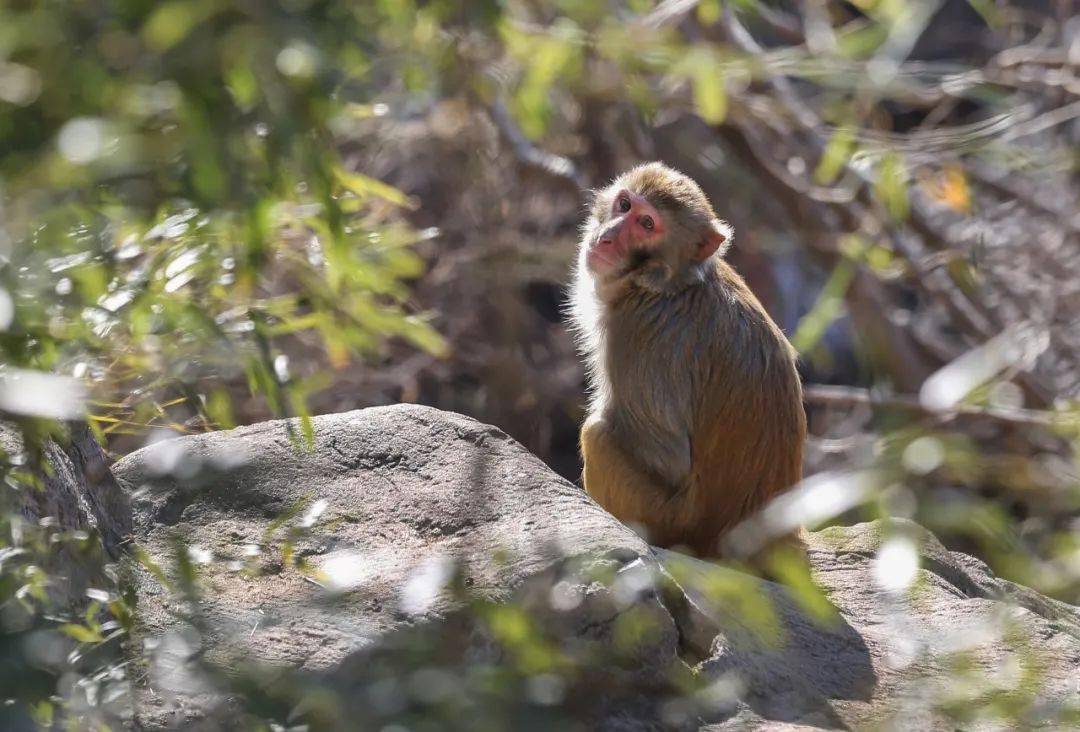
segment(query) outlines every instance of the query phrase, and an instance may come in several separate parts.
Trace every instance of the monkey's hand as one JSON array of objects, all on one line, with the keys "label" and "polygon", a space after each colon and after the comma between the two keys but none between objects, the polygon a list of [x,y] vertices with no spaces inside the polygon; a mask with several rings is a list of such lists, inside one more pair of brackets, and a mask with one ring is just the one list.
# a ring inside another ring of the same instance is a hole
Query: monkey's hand
[{"label": "monkey's hand", "polygon": [[595,416],[586,420],[581,432],[581,447],[584,463],[584,485],[587,492],[594,500],[623,523],[640,525],[648,530],[650,542],[667,546],[671,537],[685,534],[685,527],[694,521],[696,509],[691,496],[685,492],[679,492],[658,483],[656,479],[641,469],[619,445],[606,420]]}]

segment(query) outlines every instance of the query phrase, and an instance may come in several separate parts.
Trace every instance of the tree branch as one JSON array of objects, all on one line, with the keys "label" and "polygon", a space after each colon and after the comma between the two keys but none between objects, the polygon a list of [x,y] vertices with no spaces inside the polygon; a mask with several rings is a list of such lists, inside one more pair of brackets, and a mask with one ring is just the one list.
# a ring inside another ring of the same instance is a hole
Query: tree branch
[{"label": "tree branch", "polygon": [[528,165],[536,167],[553,176],[564,179],[583,190],[589,187],[586,178],[568,158],[542,150],[535,146],[516,125],[505,105],[501,100],[497,100],[488,107],[489,116],[501,134],[509,144],[518,160]]},{"label": "tree branch", "polygon": [[866,389],[852,387],[815,384],[804,386],[804,399],[808,403],[830,406],[849,407],[864,405],[883,410],[911,412],[930,417],[941,422],[948,422],[961,417],[988,420],[1015,426],[1080,429],[1080,415],[1072,413],[1016,408],[961,406],[946,410],[939,410],[926,407],[913,395],[885,395],[874,393]]}]

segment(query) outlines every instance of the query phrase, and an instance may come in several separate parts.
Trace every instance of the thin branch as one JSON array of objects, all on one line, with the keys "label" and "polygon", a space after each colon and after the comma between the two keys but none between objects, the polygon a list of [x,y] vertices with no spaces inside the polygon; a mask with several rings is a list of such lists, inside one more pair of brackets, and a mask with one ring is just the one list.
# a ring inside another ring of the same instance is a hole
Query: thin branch
[{"label": "thin branch", "polygon": [[[914,241],[909,241],[898,228],[890,227],[885,231],[897,253],[910,263],[916,274],[915,283],[930,296],[940,302],[962,328],[983,341],[1002,329],[984,303],[955,287],[950,275],[943,271],[922,271],[918,265],[922,255]],[[804,154],[806,160],[825,150],[825,143],[821,136],[822,122],[799,96],[787,78],[774,75],[766,81],[810,145],[810,155]],[[861,220],[867,213],[861,207],[880,207],[871,191],[872,179],[868,170],[856,168],[849,163],[846,167],[863,183],[854,201],[822,201],[855,221]],[[947,235],[940,231],[917,204],[911,207],[907,228],[916,234],[924,249],[954,249]],[[729,3],[725,2],[722,22],[731,42],[745,52],[761,58],[765,51],[739,21]],[[1032,374],[1024,373],[1017,377],[1028,396],[1041,405],[1049,404],[1051,400],[1048,392]],[[788,186],[792,185],[794,176],[786,175],[767,152],[757,149],[752,151],[769,173]],[[1047,114],[1030,122],[1039,122],[1039,129],[1059,123],[1073,113],[1073,104],[1060,108],[1050,120]],[[807,195],[806,186],[796,186],[795,190]]]},{"label": "thin branch", "polygon": [[931,409],[922,404],[917,397],[909,395],[881,395],[865,389],[853,387],[814,384],[804,387],[804,398],[807,403],[845,407],[865,405],[878,409],[918,413],[942,422],[948,422],[960,417],[982,419],[1018,426],[1030,427],[1035,426],[1049,428],[1080,428],[1080,416],[1072,413],[1016,408],[961,406],[946,410]]},{"label": "thin branch", "polygon": [[662,0],[643,20],[644,26],[656,28],[675,24],[698,5],[699,0]]},{"label": "thin branch", "polygon": [[[768,85],[772,87],[798,123],[803,129],[816,130],[821,126],[819,118],[796,94],[789,79],[779,75],[772,75],[767,80]],[[731,42],[741,50],[760,59],[764,56],[765,50],[736,17],[728,2],[724,2],[722,11],[721,22]]]},{"label": "thin branch", "polygon": [[587,179],[568,158],[542,150],[534,145],[517,126],[502,100],[497,100],[488,107],[489,115],[501,134],[509,144],[515,155],[521,162],[540,169],[549,174],[567,181],[583,190],[589,187]]},{"label": "thin branch", "polygon": [[1068,122],[1080,116],[1080,101],[1076,101],[1045,113],[1038,117],[1021,124],[1016,125],[1006,132],[1000,139],[1005,142],[1010,141],[1026,136],[1032,135]]},{"label": "thin branch", "polygon": [[747,144],[762,165],[776,178],[800,194],[818,202],[830,204],[849,204],[854,198],[855,192],[848,188],[820,186],[808,181],[803,181],[801,177],[790,173],[781,161],[777,160],[775,156],[765,151],[769,146],[776,151],[776,144],[759,138],[755,130],[756,124],[749,122],[741,128]]},{"label": "thin branch", "polygon": [[[752,12],[782,39],[793,44],[802,44],[805,39],[798,19],[778,9],[773,8],[763,3],[754,5]],[[644,19],[644,24],[648,27],[657,28],[676,24],[698,6],[700,0],[663,0]]]}]

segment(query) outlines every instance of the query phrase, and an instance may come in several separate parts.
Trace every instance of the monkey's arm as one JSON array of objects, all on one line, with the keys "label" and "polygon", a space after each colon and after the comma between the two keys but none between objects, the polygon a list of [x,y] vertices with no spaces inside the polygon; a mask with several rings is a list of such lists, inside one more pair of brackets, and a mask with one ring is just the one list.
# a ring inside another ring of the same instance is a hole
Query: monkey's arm
[{"label": "monkey's arm", "polygon": [[592,498],[622,522],[641,524],[650,530],[650,540],[654,543],[665,544],[671,535],[678,535],[679,529],[693,520],[694,506],[687,495],[660,484],[635,464],[618,444],[606,421],[597,417],[591,417],[586,422],[581,431],[581,446],[584,462],[584,487]]}]

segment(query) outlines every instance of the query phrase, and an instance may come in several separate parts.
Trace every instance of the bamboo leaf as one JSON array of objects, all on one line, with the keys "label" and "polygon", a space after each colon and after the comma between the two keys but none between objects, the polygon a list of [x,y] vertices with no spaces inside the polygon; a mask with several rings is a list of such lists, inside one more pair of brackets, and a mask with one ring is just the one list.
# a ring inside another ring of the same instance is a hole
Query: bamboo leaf
[{"label": "bamboo leaf", "polygon": [[692,85],[695,108],[699,116],[708,124],[717,125],[723,122],[727,113],[727,95],[724,75],[721,67],[715,58],[710,54],[701,54],[692,71]]},{"label": "bamboo leaf", "polygon": [[100,643],[104,638],[95,629],[77,624],[68,623],[59,626],[58,630],[81,643]]},{"label": "bamboo leaf", "polygon": [[792,344],[799,353],[805,354],[814,348],[824,335],[829,326],[843,311],[843,299],[856,273],[856,266],[850,259],[843,259],[838,262],[813,307],[801,320],[791,340]]},{"label": "bamboo leaf", "polygon": [[889,154],[884,157],[878,167],[878,175],[875,187],[875,193],[879,200],[883,203],[891,217],[896,221],[906,220],[909,212],[909,202],[907,190],[908,181],[907,170],[902,158],[896,154]]},{"label": "bamboo leaf", "polygon": [[361,198],[377,197],[399,206],[412,210],[418,208],[419,202],[393,186],[358,172],[349,172],[338,166],[334,172],[336,178],[342,186]]},{"label": "bamboo leaf", "polygon": [[830,185],[835,181],[844,168],[850,158],[854,148],[854,136],[850,128],[843,127],[836,130],[830,138],[823,152],[817,167],[814,172],[814,180],[821,185]]},{"label": "bamboo leaf", "polygon": [[143,27],[142,34],[148,46],[156,51],[166,51],[182,41],[201,23],[214,13],[214,4],[197,0],[174,0],[159,5]]}]

